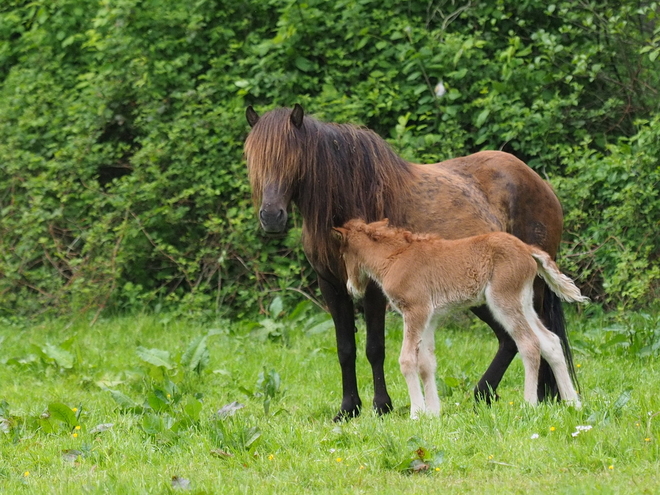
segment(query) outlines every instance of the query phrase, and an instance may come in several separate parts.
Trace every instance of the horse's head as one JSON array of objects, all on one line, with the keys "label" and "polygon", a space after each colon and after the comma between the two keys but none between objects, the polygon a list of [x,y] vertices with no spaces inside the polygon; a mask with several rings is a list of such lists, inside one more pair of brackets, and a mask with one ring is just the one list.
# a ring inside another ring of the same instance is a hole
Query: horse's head
[{"label": "horse's head", "polygon": [[288,217],[287,209],[292,197],[298,157],[296,151],[289,146],[290,134],[291,130],[301,130],[303,123],[304,111],[300,105],[296,104],[292,111],[285,109],[277,109],[267,113],[261,118],[250,105],[246,111],[246,118],[252,129],[245,143],[245,151],[255,204],[260,202],[259,217],[262,228],[268,233],[281,233],[285,231]]}]

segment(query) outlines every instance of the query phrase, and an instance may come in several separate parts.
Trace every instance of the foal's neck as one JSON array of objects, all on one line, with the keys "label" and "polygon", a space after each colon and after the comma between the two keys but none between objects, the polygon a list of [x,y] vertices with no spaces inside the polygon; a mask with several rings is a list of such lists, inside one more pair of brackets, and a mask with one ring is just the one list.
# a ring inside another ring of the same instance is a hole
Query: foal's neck
[{"label": "foal's neck", "polygon": [[364,268],[377,278],[382,278],[399,254],[405,251],[410,245],[409,243],[393,245],[387,242],[381,242],[370,240],[362,245],[360,251],[361,262]]}]

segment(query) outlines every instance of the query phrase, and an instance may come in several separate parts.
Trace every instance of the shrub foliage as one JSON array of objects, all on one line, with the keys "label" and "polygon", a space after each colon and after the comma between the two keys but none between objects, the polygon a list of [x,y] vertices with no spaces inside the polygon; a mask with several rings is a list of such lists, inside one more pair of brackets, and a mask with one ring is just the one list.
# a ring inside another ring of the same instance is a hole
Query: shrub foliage
[{"label": "shrub foliage", "polygon": [[271,239],[261,235],[250,199],[241,147],[248,130],[244,108],[253,103],[260,111],[297,102],[324,120],[359,122],[376,130],[406,158],[429,163],[487,148],[511,151],[552,181],[566,209],[566,235],[561,264],[582,280],[591,297],[616,305],[640,304],[654,296],[658,286],[660,140],[659,99],[660,9],[654,1],[576,2],[433,0],[426,2],[354,0],[246,0],[241,2],[221,0],[6,0],[0,10],[0,313],[12,314],[104,308],[130,309],[147,305],[175,305],[180,311],[241,316],[257,312],[276,290],[289,301],[314,292],[314,279],[299,248],[299,219],[293,214],[292,229],[287,237]]}]

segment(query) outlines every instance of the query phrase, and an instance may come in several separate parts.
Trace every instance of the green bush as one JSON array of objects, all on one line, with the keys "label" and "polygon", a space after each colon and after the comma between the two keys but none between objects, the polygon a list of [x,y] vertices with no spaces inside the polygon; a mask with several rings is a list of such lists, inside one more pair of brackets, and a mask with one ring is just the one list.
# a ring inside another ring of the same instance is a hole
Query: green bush
[{"label": "green bush", "polygon": [[[238,317],[262,311],[276,290],[289,303],[315,291],[314,278],[298,245],[300,219],[293,214],[293,229],[286,238],[268,239],[260,232],[250,199],[241,147],[247,132],[243,109],[251,103],[261,110],[299,102],[322,119],[363,123],[385,136],[404,157],[426,163],[487,148],[509,150],[552,179],[566,207],[569,267],[574,275],[584,276],[593,297],[615,304],[640,303],[651,297],[658,280],[657,197],[658,33],[655,2],[641,7],[633,1],[588,4],[497,1],[480,3],[371,1],[203,0],[193,4],[179,0],[9,0],[0,9],[0,314],[31,314],[56,311],[175,307],[183,314],[228,314]],[[447,93],[436,98],[433,87],[442,80]]]}]

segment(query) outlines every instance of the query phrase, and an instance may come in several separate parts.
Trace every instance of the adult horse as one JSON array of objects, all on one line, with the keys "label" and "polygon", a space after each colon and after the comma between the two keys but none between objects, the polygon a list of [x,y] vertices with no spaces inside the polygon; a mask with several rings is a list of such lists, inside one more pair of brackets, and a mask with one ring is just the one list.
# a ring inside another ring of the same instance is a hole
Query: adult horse
[{"label": "adult horse", "polygon": [[[302,107],[296,103],[293,109],[278,108],[259,117],[252,107],[247,108],[246,117],[252,128],[245,142],[245,155],[255,204],[260,203],[259,220],[266,233],[281,233],[286,229],[288,205],[296,204],[303,218],[302,243],[305,254],[317,274],[319,287],[334,321],[338,356],[341,368],[343,398],[336,420],[359,414],[361,406],[355,370],[356,349],[353,301],[346,288],[346,274],[332,230],[354,217],[370,222],[388,217],[392,225],[420,233],[435,233],[446,239],[455,239],[496,231],[505,231],[556,256],[561,236],[563,218],[561,206],[554,192],[533,170],[510,154],[496,151],[487,151],[430,165],[413,164],[402,159],[375,132],[349,124],[324,123],[304,115]],[[388,412],[393,407],[386,387],[383,368],[385,353],[384,320],[387,300],[373,281],[366,288],[363,303],[367,331],[366,354],[372,368],[374,387],[374,407],[378,413]],[[492,328],[498,338],[499,346],[493,361],[475,388],[475,396],[490,403],[503,375],[517,352],[517,346],[484,305],[471,310]],[[534,287],[534,306],[544,324],[560,338],[573,378],[572,359],[563,322],[563,313],[558,298],[537,278]],[[548,394],[557,395],[556,381],[545,361],[539,375],[538,395],[541,400]]]}]

